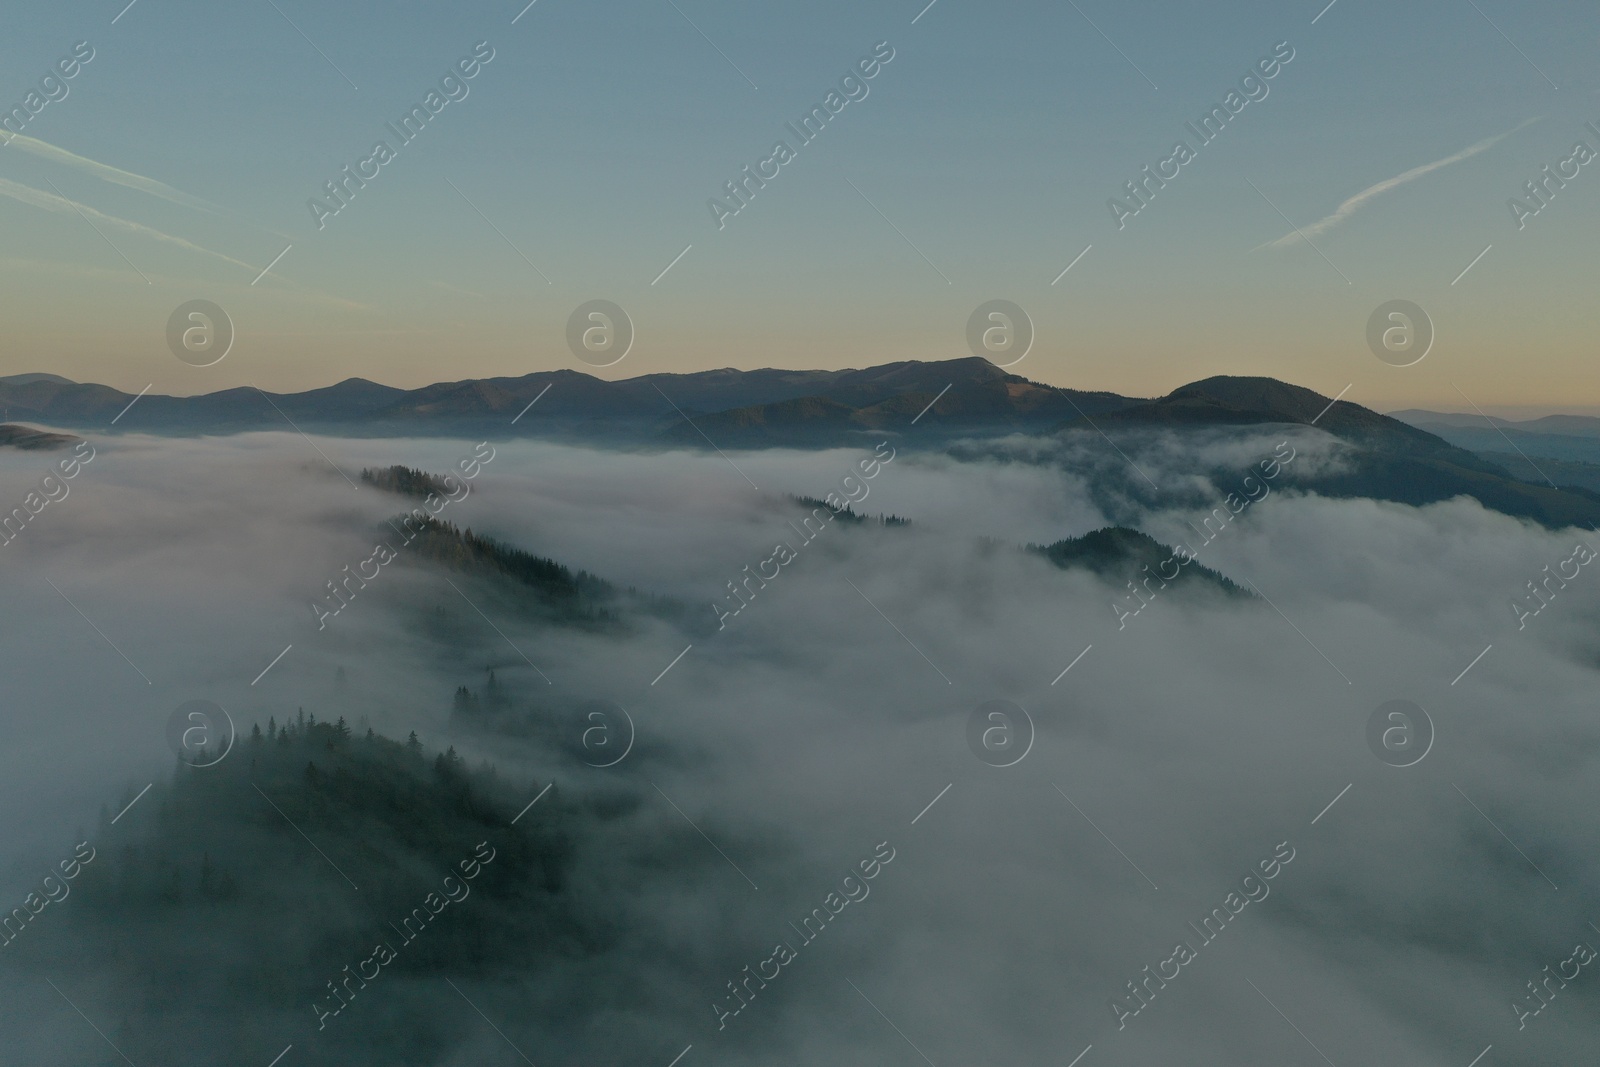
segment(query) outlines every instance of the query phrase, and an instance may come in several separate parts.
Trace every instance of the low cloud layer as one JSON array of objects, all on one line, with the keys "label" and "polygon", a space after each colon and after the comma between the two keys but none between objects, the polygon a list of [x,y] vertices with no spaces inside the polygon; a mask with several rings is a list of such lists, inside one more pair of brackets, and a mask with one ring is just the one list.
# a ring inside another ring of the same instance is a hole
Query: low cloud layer
[{"label": "low cloud layer", "polygon": [[[1164,590],[1125,628],[1111,605],[1129,591],[1020,550],[1123,521],[1172,545],[1187,540],[1253,464],[1290,439],[1302,470],[1337,466],[1342,448],[1320,432],[1157,435],[1122,456],[1091,434],[922,453],[903,442],[855,510],[909,517],[909,527],[834,522],[720,631],[711,605],[805,515],[785,494],[825,495],[866,451],[626,454],[529,443],[497,444],[494,459],[440,518],[705,613],[697,624],[640,616],[616,632],[558,628],[521,612],[505,585],[401,556],[320,630],[309,602],[415,501],[361,485],[360,468],[398,463],[443,473],[474,452],[470,441],[318,441],[342,475],[293,434],[178,441],[126,437],[96,441],[97,459],[0,554],[8,579],[5,809],[13,829],[0,856],[0,888],[18,900],[128,795],[173,773],[164,727],[183,700],[215,700],[242,726],[311,711],[492,761],[508,779],[554,782],[567,801],[612,797],[626,814],[577,844],[568,899],[610,932],[591,949],[530,960],[524,977],[470,980],[399,970],[382,981],[427,999],[449,1043],[433,1063],[532,1062],[594,1061],[721,1063],[1071,1062],[1094,1063],[1371,1062],[1464,1065],[1491,1043],[1500,1062],[1577,1062],[1594,1037],[1587,971],[1520,1028],[1511,1005],[1595,931],[1588,925],[1599,727],[1593,717],[1596,576],[1584,571],[1521,630],[1509,603],[1592,531],[1543,531],[1461,500],[1420,508],[1272,492],[1201,550],[1200,562],[1260,591],[1251,601]],[[43,979],[75,969],[9,968],[7,1026],[25,1052],[87,1062],[110,1051]],[[225,1053],[265,1064],[293,1039],[304,1063],[329,1054],[299,1034],[327,975],[303,973],[306,1007],[289,1017],[236,1003],[226,1022],[253,1036]],[[1433,721],[1433,748],[1415,767],[1390,767],[1367,747],[1367,720],[1388,700],[1415,701]],[[483,694],[488,672],[545,732],[510,740],[450,727],[451,696],[461,685]],[[991,767],[967,747],[973,710],[989,700],[1015,701],[1032,720],[1033,745],[1014,767]],[[616,702],[632,716],[635,748],[610,769],[583,765],[584,720],[560,709],[578,699]],[[68,991],[88,1018],[111,1021],[158,1009],[146,992],[111,979]],[[1194,928],[1285,842],[1295,855],[1210,943]],[[895,857],[808,943],[799,924],[886,842]],[[0,457],[0,502],[19,505],[44,469],[40,453]],[[1112,1009],[1181,942],[1195,954],[1131,1016]],[[223,1052],[199,1026],[144,1052],[169,1063],[212,1062]],[[73,941],[69,899],[40,915],[65,957],[98,951]],[[728,987],[773,957],[778,941],[795,953],[766,986]],[[127,819],[95,845],[110,854]],[[383,989],[357,1007],[382,1015]],[[282,863],[321,864],[304,848]]]}]

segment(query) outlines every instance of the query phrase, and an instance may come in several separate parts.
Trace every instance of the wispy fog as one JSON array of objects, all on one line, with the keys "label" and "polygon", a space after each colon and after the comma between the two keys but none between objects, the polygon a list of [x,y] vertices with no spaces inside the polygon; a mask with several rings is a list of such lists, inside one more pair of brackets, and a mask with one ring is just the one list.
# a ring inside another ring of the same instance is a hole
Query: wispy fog
[{"label": "wispy fog", "polygon": [[[578,1062],[695,1063],[1062,1063],[1189,1063],[1466,1063],[1492,1042],[1491,1063],[1586,1062],[1600,982],[1585,971],[1520,1027],[1513,1005],[1581,942],[1600,943],[1587,903],[1595,875],[1597,575],[1584,570],[1521,629],[1510,603],[1593,531],[1544,531],[1462,499],[1421,509],[1271,491],[1205,545],[1194,530],[1281,441],[1294,443],[1293,472],[1337,467],[1341,447],[1316,430],[1158,436],[1124,458],[1094,433],[926,453],[902,439],[854,511],[907,517],[909,526],[835,522],[803,544],[795,495],[825,497],[869,450],[633,453],[493,441],[494,457],[438,518],[682,606],[683,613],[631,611],[616,628],[563,626],[524,609],[506,580],[421,559],[385,523],[420,502],[363,484],[361,468],[402,464],[443,475],[474,454],[475,441],[316,439],[281,433],[179,441],[130,436],[95,439],[96,458],[0,552],[6,580],[0,890],[19,903],[83,839],[113,857],[124,834],[152,832],[156,793],[104,826],[144,785],[173,779],[167,720],[185,700],[215,700],[241,729],[306,712],[487,761],[514,783],[554,783],[565,806],[601,798],[624,814],[576,840],[562,907],[607,933],[588,943],[552,941],[517,974],[411,970],[404,956],[347,1010],[353,1032],[414,996],[442,1038],[417,1064],[481,1064]],[[311,1009],[329,974],[275,973],[293,1009],[234,1001],[227,1020],[152,1037],[139,1018],[186,1019],[183,988],[157,992],[115,967],[63,991],[113,1038],[126,1019],[133,1063],[266,1063],[291,1041],[299,1062],[338,1062]],[[122,1062],[44,979],[82,973],[98,949],[79,934],[72,897],[45,908],[25,935],[47,946],[6,968],[5,1044],[17,1062]],[[1130,590],[1023,550],[1119,522],[1135,526],[1260,594],[1233,599],[1172,586],[1121,628],[1112,605]],[[1033,720],[1033,747],[1014,767],[992,768],[967,748],[969,716],[993,699],[1016,701]],[[1396,769],[1367,748],[1368,717],[1395,698],[1425,708],[1437,736],[1424,760]],[[586,767],[580,700],[614,701],[632,716],[635,748],[612,768]],[[514,737],[449,721],[458,686],[483,697],[490,669],[510,706],[538,726]],[[387,538],[397,555],[321,628],[310,604]],[[1294,855],[1209,943],[1194,929],[1282,847]],[[713,606],[782,542],[797,553],[721,630]],[[0,506],[20,506],[57,453],[0,455]],[[273,863],[331,876],[305,840],[287,834]],[[507,840],[566,810],[546,800],[500,834]],[[1129,999],[1184,941],[1195,957]],[[838,912],[811,942],[796,928],[816,907]],[[227,954],[238,913],[203,931]],[[730,990],[772,958],[778,977]],[[434,877],[388,888],[420,900]]]}]

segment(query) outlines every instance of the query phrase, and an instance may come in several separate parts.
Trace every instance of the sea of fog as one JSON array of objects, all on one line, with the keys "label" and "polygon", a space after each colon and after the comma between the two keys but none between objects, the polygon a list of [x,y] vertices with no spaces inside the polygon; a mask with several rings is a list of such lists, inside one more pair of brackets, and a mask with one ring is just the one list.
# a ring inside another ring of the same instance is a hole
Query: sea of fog
[{"label": "sea of fog", "polygon": [[[572,972],[562,1014],[520,1009],[513,990],[473,998],[501,1028],[480,1027],[437,1063],[516,1063],[580,1062],[602,1031],[642,1063],[778,1064],[1151,1063],[1400,1063],[1464,1067],[1491,1044],[1485,1064],[1589,1062],[1600,1030],[1600,979],[1581,967],[1574,946],[1597,943],[1600,723],[1595,710],[1600,576],[1580,568],[1534,617],[1510,606],[1595,532],[1543,530],[1462,499],[1422,508],[1273,491],[1202,546],[1196,528],[1236,487],[1197,470],[1248,470],[1288,439],[1302,468],[1341,462],[1330,437],[1266,428],[1219,437],[1160,437],[1124,457],[1089,435],[1069,447],[1021,438],[954,456],[892,441],[893,459],[861,479],[874,445],[817,452],[621,452],[504,441],[439,518],[703,614],[697,629],[646,616],[618,634],[542,625],[502,610],[491,582],[397,557],[328,620],[311,607],[416,502],[363,485],[359,471],[398,463],[443,474],[475,455],[478,441],[308,439],[291,433],[176,440],[131,435],[93,438],[94,458],[1,549],[3,698],[0,702],[0,888],[9,909],[82,839],[115,850],[101,815],[174,770],[167,722],[185,700],[216,701],[243,731],[301,710],[443,745],[572,794],[626,792],[660,825],[696,828],[674,864],[634,865],[623,841],[581,852],[582,904],[617,921],[618,944]],[[451,693],[490,672],[521,698],[547,688],[613,702],[630,713],[637,747],[610,768],[449,733]],[[1021,550],[1117,523],[1133,524],[1259,594],[1235,599],[1157,588],[1137,617],[1118,625],[1127,590]],[[84,1021],[136,1015],[144,990],[98,987],[70,1008],[35,974],[8,971],[0,1028],[19,1062],[118,1062]],[[1370,742],[1369,721],[1391,700],[1422,708],[1430,741],[1420,761],[1397,767]],[[855,511],[909,518],[906,526],[835,523],[803,543],[794,496],[861,495]],[[1005,725],[1030,743],[1008,767],[983,759],[981,706],[998,699],[1026,712]],[[59,454],[0,454],[0,511],[23,506]],[[439,605],[478,629],[482,641],[446,653],[416,621],[417,605]],[[716,607],[783,542],[797,551],[719,630]],[[810,940],[801,920],[821,907],[831,921]],[[305,975],[308,1004],[324,977]]]}]

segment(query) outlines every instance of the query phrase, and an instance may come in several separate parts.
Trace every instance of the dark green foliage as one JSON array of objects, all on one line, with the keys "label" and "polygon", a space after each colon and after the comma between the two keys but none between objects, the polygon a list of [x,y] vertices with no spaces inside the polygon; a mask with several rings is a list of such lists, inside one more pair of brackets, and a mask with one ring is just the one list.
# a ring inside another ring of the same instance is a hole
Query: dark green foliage
[{"label": "dark green foliage", "polygon": [[479,712],[480,703],[476,695],[471,692],[466,686],[460,686],[454,694],[451,718],[452,723],[462,720],[470,720],[477,716]]},{"label": "dark green foliage", "polygon": [[[384,529],[392,533],[404,527],[416,533],[400,550],[402,559],[422,560],[485,579],[516,608],[542,621],[575,628],[614,633],[629,631],[635,615],[662,619],[695,633],[706,625],[703,610],[693,610],[678,600],[615,585],[585,570],[575,571],[555,561],[428,516],[418,510],[409,515],[396,517]],[[457,614],[440,604],[433,604],[418,620],[427,635],[445,644],[462,640]]]},{"label": "dark green foliage", "polygon": [[[325,984],[386,941],[398,957],[320,1040],[326,1058],[301,1062],[356,1062],[333,1054],[340,1046],[407,1055],[391,1035],[396,1013],[436,1015],[416,1000],[415,978],[503,979],[603,947],[603,933],[579,918],[580,907],[566,886],[575,851],[569,827],[591,817],[564,805],[556,789],[514,827],[509,822],[543,787],[539,782],[513,786],[486,765],[471,769],[452,748],[429,761],[415,732],[404,744],[373,733],[354,739],[344,721],[316,722],[314,716],[279,730],[270,744],[257,731],[228,758],[211,767],[180,766],[113,829],[119,847],[104,847],[76,880],[70,903],[7,951],[60,975],[79,963],[83,976],[112,977],[141,994],[125,1049],[140,1063],[139,1049],[165,1047],[169,1029],[196,1012],[219,1012],[217,1035],[250,1025],[245,1017],[267,1013],[278,1019],[265,1059],[315,1021],[312,1001],[329,996]],[[447,904],[408,942],[395,929],[441,887],[450,874],[471,890],[464,900]],[[469,882],[460,867],[482,844],[495,855]],[[65,937],[95,946],[93,953],[73,954]],[[430,1022],[425,1044],[445,1036]]]},{"label": "dark green foliage", "polygon": [[419,534],[409,547],[422,558],[445,564],[454,569],[501,575],[534,592],[536,606],[568,623],[586,623],[599,626],[616,624],[617,587],[585,571],[574,572],[561,564],[489,538],[476,535],[470,529],[462,530],[451,523],[429,518],[415,524]]},{"label": "dark green foliage", "polygon": [[1545,486],[1547,477],[1565,491],[1583,495],[1592,500],[1600,498],[1600,464],[1586,461],[1567,460],[1540,455],[1534,457],[1489,450],[1479,450],[1478,455],[1504,469],[1519,481]]},{"label": "dark green foliage", "polygon": [[380,489],[405,495],[426,498],[431,492],[443,498],[451,494],[443,478],[420,470],[398,465],[393,465],[385,468],[373,469],[363,469],[360,476],[362,481]]},{"label": "dark green foliage", "polygon": [[82,440],[75,436],[49,432],[18,424],[4,423],[0,425],[0,447],[11,447],[23,450],[45,450],[66,448]]},{"label": "dark green foliage", "polygon": [[516,690],[498,681],[491,670],[481,694],[464,685],[455,690],[448,722],[452,736],[491,742],[512,753],[531,749],[547,753],[560,750],[580,760],[589,758],[579,744],[584,732],[592,723],[584,717],[588,710],[599,710],[614,718],[611,705],[586,699],[539,684]]},{"label": "dark green foliage", "polygon": [[[1078,567],[1089,570],[1119,585],[1128,582],[1140,582],[1154,574],[1159,578],[1172,573],[1176,563],[1166,563],[1174,557],[1174,550],[1140,531],[1125,527],[1111,526],[1090,532],[1080,537],[1065,539],[1046,546],[1029,546],[1029,551],[1040,554],[1062,569]],[[1171,584],[1202,584],[1211,586],[1231,596],[1250,597],[1250,593],[1222,574],[1194,561],[1181,566]]]},{"label": "dark green foliage", "polygon": [[826,508],[833,516],[834,520],[854,524],[873,522],[881,526],[909,526],[911,520],[894,515],[880,514],[874,517],[854,512],[849,504],[837,512],[824,500],[808,496],[790,494],[789,499],[800,505],[809,512],[819,508]]}]

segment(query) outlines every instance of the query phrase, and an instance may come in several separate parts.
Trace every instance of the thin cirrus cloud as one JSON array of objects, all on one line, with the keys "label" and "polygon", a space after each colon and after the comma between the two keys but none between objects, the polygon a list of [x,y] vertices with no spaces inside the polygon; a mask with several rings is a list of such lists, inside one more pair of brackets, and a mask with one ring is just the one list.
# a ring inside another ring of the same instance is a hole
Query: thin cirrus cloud
[{"label": "thin cirrus cloud", "polygon": [[1309,240],[1330,230],[1348,219],[1373,200],[1391,190],[1435,171],[1462,161],[1490,148],[1505,138],[1538,120],[1529,118],[1507,132],[1480,141],[1453,155],[1413,168],[1398,175],[1370,186],[1341,203],[1333,213],[1306,226],[1256,248],[1289,248],[1302,239]]},{"label": "thin cirrus cloud", "polygon": [[23,134],[14,134],[3,143],[49,161],[85,171],[105,181],[146,193],[179,205],[220,215],[222,208],[156,180],[90,159]]},{"label": "thin cirrus cloud", "polygon": [[253,272],[255,268],[248,264],[146,225],[103,213],[94,208],[67,199],[57,194],[44,191],[0,177],[0,194],[25,204],[56,213],[81,214],[88,220],[102,222],[126,232],[134,233],[219,259]]},{"label": "thin cirrus cloud", "polygon": [[[85,204],[8,179],[0,178],[0,195],[37,208],[59,214],[78,214],[93,225],[100,224],[214,258],[244,269],[252,275],[257,273],[256,266],[147,225],[104,213]],[[339,297],[328,295],[319,297],[320,301],[348,310],[371,310],[370,305]]]}]

